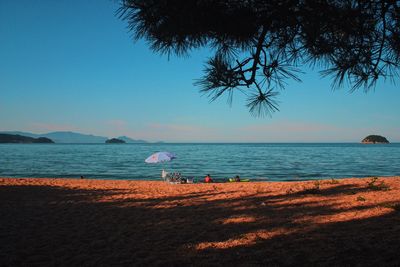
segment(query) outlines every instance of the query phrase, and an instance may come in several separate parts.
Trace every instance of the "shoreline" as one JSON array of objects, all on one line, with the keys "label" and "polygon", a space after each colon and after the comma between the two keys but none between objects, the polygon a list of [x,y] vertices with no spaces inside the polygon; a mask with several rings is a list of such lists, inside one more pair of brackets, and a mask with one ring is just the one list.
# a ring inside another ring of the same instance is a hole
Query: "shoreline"
[{"label": "shoreline", "polygon": [[76,266],[109,265],[130,266],[136,265],[165,266],[229,266],[241,264],[246,266],[319,265],[398,266],[400,262],[398,254],[400,247],[400,176],[371,178],[349,178],[312,181],[179,184],[170,184],[160,181],[41,178],[0,178],[0,258],[0,265],[11,266]]},{"label": "shoreline", "polygon": [[[0,177],[0,186],[6,186],[11,184],[16,185],[33,185],[44,186],[48,185],[61,186],[85,187],[88,185],[95,185],[98,187],[104,187],[105,191],[110,186],[126,187],[128,188],[136,185],[157,186],[161,188],[167,187],[170,188],[176,187],[178,188],[183,187],[189,190],[198,186],[201,188],[209,186],[225,186],[236,188],[251,188],[252,185],[272,187],[288,188],[297,187],[306,189],[307,186],[317,187],[321,185],[352,184],[359,186],[363,184],[367,184],[376,178],[378,182],[400,182],[400,176],[370,176],[366,177],[354,177],[334,178],[302,180],[252,180],[244,182],[236,182],[220,181],[209,183],[204,183],[203,180],[195,183],[178,184],[169,183],[162,180],[149,180],[127,179],[116,179],[80,178],[58,178],[18,177]],[[177,192],[185,193],[178,190]]]},{"label": "shoreline", "polygon": [[[243,181],[240,183],[280,183],[303,182],[328,181],[337,180],[339,181],[353,179],[371,179],[375,177],[382,179],[390,178],[400,178],[400,176],[391,175],[385,176],[379,175],[381,176],[360,176],[338,177],[315,178],[305,179],[281,179],[283,180],[264,178],[255,178],[241,177],[242,180],[246,179],[251,181]],[[83,181],[87,180],[102,181],[127,181],[150,182],[158,182],[167,183],[161,179],[163,178],[146,179],[128,178],[96,178],[86,177],[82,178],[76,177],[26,177],[0,176],[0,181],[3,179],[22,179],[29,180],[33,179],[46,180],[70,180]],[[212,183],[215,184],[236,183],[234,182],[229,182],[228,179],[230,178],[213,178],[214,182]],[[196,182],[191,184],[203,184],[203,178],[195,178]]]}]

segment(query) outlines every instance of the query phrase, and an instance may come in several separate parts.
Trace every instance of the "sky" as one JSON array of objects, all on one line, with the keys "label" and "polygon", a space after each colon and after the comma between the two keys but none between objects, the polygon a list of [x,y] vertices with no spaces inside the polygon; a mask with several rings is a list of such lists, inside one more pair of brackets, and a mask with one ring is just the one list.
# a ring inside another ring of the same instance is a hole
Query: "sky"
[{"label": "sky", "polygon": [[400,142],[400,79],[396,78],[395,83],[380,81],[374,89],[366,93],[362,89],[351,94],[348,87],[332,91],[330,78],[320,78],[318,70],[303,66],[302,83],[289,82],[285,90],[279,91],[279,110],[270,117],[255,118],[247,111],[245,95],[235,94],[232,105],[228,105],[225,97],[211,103],[193,84],[202,74],[204,63],[212,54],[208,48],[193,51],[189,57],[182,58],[174,56],[169,57],[152,52],[143,40],[134,42],[125,22],[116,17],[118,2],[111,0],[74,0],[68,1],[36,0],[1,0],[0,5],[0,131],[26,131],[36,133],[45,133],[53,131],[70,131],[112,137],[124,135],[137,139],[172,142],[358,142],[369,134],[383,135],[393,142]]}]

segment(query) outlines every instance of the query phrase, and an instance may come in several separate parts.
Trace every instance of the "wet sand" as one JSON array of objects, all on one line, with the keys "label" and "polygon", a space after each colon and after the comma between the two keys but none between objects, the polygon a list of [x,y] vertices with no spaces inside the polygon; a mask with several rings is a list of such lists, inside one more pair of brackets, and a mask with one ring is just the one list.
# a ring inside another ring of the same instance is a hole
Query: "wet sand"
[{"label": "wet sand", "polygon": [[0,178],[0,266],[216,266],[298,266],[302,265],[323,266],[400,266],[400,177],[388,177],[372,182],[371,178],[327,180],[300,182],[262,182],[172,185],[161,182],[70,179],[22,179]]}]

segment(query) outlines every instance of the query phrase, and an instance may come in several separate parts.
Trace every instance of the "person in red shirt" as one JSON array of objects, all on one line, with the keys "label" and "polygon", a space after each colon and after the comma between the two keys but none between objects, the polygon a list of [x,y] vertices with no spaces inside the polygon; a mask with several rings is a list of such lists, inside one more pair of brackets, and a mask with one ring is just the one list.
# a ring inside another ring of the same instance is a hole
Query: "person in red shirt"
[{"label": "person in red shirt", "polygon": [[206,174],[208,175],[204,178],[204,182],[207,183],[212,183],[213,181],[209,174]]}]

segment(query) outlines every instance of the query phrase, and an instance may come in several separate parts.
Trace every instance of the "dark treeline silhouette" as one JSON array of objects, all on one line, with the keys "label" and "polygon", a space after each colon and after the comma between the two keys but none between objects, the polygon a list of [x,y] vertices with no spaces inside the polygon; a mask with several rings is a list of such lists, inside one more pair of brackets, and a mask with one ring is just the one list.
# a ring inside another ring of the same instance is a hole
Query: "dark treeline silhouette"
[{"label": "dark treeline silhouette", "polygon": [[0,143],[55,143],[51,139],[44,137],[33,138],[31,137],[19,135],[9,134],[4,134],[0,133]]},{"label": "dark treeline silhouette", "polygon": [[209,96],[214,100],[224,94],[228,94],[230,101],[235,90],[243,91],[248,96],[247,105],[252,113],[258,115],[269,114],[278,109],[275,96],[279,93],[275,90],[284,88],[288,78],[300,82],[298,65],[306,65],[322,67],[321,76],[333,76],[332,87],[337,88],[347,81],[351,86],[351,90],[363,87],[366,91],[374,86],[380,77],[393,79],[398,73],[400,62],[400,1],[328,1],[324,0],[308,1],[282,0],[278,1],[250,0],[246,1],[196,0],[122,0],[118,15],[128,22],[128,27],[136,39],[144,38],[154,51],[166,54],[174,53],[180,56],[186,55],[193,49],[207,46],[214,49],[215,54],[207,61],[203,77],[195,83],[201,87],[201,91]]},{"label": "dark treeline silhouette", "polygon": [[370,135],[366,137],[360,142],[365,143],[388,143],[390,142],[386,139],[387,138],[379,135]]}]

